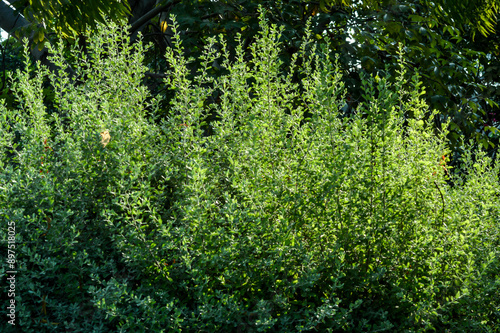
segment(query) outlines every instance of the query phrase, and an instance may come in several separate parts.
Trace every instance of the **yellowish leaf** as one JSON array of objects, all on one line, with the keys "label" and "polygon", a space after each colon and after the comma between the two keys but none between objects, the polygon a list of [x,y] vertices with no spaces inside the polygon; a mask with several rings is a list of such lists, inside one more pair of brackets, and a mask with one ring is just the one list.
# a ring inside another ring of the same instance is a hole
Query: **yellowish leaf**
[{"label": "yellowish leaf", "polygon": [[165,33],[166,29],[167,31],[168,25],[167,21],[161,21],[160,26],[162,33]]},{"label": "yellowish leaf", "polygon": [[101,135],[101,143],[103,146],[104,148],[110,141],[111,137],[109,131],[108,132],[107,130],[100,133]]}]

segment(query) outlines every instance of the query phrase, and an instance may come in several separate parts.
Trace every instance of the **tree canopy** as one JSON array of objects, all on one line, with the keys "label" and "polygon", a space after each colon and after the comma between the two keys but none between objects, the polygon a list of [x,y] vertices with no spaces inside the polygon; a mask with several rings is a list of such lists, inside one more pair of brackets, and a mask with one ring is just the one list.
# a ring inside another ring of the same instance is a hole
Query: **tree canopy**
[{"label": "tree canopy", "polygon": [[[179,1],[139,0],[119,1],[32,1],[26,2],[11,0],[12,7],[0,1],[0,27],[19,37],[30,36],[37,57],[45,61],[42,49],[45,41],[53,36],[73,37],[93,31],[98,22],[126,20],[130,25],[130,33],[143,32],[145,41],[155,43],[147,54],[149,85],[153,90],[157,87],[156,78],[163,78],[168,66],[161,56],[172,46],[172,33],[167,15],[176,14],[187,55],[196,58],[200,55],[202,43],[211,37],[220,34],[226,35],[231,50],[237,46],[233,41],[236,34],[241,34],[246,47],[252,43],[258,30],[258,7],[262,5],[270,22],[284,27],[281,40],[285,50],[281,57],[287,65],[293,53],[299,49],[306,21],[312,19],[312,30],[317,41],[331,40],[331,57],[338,57],[348,89],[345,112],[354,112],[361,96],[361,73],[375,74],[394,71],[397,45],[403,43],[408,69],[420,72],[427,93],[426,100],[432,108],[440,110],[440,117],[436,117],[436,125],[451,120],[452,128],[449,138],[456,149],[460,150],[462,138],[472,139],[495,155],[499,138],[500,115],[498,106],[500,93],[498,83],[500,44],[498,29],[499,0],[437,1],[419,0],[352,1],[342,0],[301,1]],[[218,64],[214,62],[213,75],[219,75]]]}]

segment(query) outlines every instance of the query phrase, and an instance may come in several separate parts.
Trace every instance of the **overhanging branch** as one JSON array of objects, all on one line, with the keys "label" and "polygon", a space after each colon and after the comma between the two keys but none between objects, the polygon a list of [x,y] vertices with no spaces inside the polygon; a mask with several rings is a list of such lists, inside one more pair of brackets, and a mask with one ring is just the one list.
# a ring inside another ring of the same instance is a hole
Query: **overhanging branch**
[{"label": "overhanging branch", "polygon": [[135,21],[131,26],[129,30],[130,33],[132,34],[138,30],[139,28],[150,20],[155,16],[166,9],[168,7],[177,3],[180,3],[180,1],[175,1],[175,2],[167,4],[154,8]]},{"label": "overhanging branch", "polygon": [[6,3],[4,1],[0,0],[0,27],[5,31],[10,34],[16,29],[29,25],[30,23],[13,8]]}]

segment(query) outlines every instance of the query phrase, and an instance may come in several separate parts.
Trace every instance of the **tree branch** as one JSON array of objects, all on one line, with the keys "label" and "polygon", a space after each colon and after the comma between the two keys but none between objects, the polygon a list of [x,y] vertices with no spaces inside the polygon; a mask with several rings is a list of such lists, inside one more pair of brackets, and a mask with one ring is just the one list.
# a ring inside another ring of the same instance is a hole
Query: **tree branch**
[{"label": "tree branch", "polygon": [[[0,0],[0,27],[9,34],[15,36],[18,40],[22,41],[23,37],[28,37],[30,45],[32,43],[33,33],[29,36],[22,35],[16,36],[12,33],[18,29],[29,26],[31,23],[13,8],[6,3],[4,1]],[[40,61],[43,65],[47,66],[51,71],[55,71],[59,68],[47,59],[48,51],[46,47],[40,50],[36,47],[31,49],[31,54],[36,61]],[[9,1],[10,3],[14,3],[16,1]]]},{"label": "tree branch", "polygon": [[0,27],[5,31],[10,34],[16,29],[29,25],[29,23],[21,14],[17,13],[16,14],[16,10],[3,1],[0,1]]},{"label": "tree branch", "polygon": [[130,28],[129,31],[132,34],[138,30],[141,26],[145,24],[152,18],[158,14],[166,9],[167,7],[180,3],[180,0],[178,0],[171,3],[167,4],[154,8],[135,21]]}]

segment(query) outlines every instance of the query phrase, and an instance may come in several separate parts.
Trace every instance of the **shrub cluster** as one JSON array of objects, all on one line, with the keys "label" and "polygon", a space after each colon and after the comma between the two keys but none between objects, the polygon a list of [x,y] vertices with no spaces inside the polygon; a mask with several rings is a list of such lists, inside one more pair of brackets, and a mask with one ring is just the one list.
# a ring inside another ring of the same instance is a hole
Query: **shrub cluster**
[{"label": "shrub cluster", "polygon": [[[280,30],[261,17],[261,32],[249,49],[228,50],[223,39],[210,39],[201,59],[203,64],[193,75],[177,32],[174,47],[165,54],[172,70],[164,84],[176,91],[168,116],[157,120],[158,103],[141,83],[145,72],[142,44],[130,44],[125,30],[112,25],[93,36],[87,54],[74,47],[71,65],[60,46],[51,47],[52,60],[61,69],[56,73],[26,65],[26,70],[18,73],[12,89],[20,106],[15,111],[0,105],[0,236],[7,240],[7,223],[15,222],[17,271],[17,327],[26,332],[217,332],[342,332],[409,331],[496,332],[500,326],[499,162],[490,161],[481,151],[468,151],[461,169],[453,170],[447,166],[446,126],[435,134],[417,74],[410,83],[404,81],[404,55],[397,80],[364,77],[364,102],[353,116],[343,116],[344,92],[341,73],[328,56],[328,44],[320,49],[306,36],[290,68],[283,68],[279,59]],[[7,296],[2,292],[1,323],[7,332]],[[47,80],[54,94],[52,107],[47,108],[43,92]],[[217,81],[210,76],[216,58],[225,74]],[[7,268],[4,264],[0,269],[4,287]],[[217,103],[209,103],[209,96],[218,96]],[[0,252],[6,256],[7,247],[2,245]]]}]

